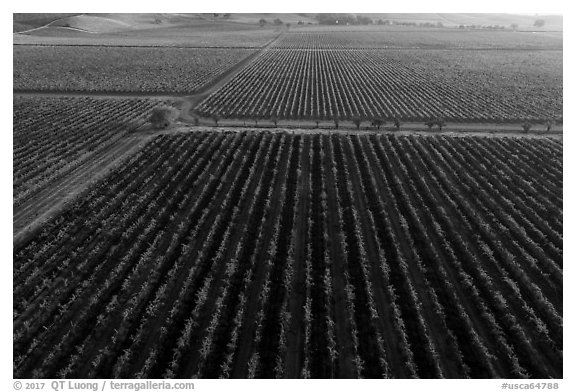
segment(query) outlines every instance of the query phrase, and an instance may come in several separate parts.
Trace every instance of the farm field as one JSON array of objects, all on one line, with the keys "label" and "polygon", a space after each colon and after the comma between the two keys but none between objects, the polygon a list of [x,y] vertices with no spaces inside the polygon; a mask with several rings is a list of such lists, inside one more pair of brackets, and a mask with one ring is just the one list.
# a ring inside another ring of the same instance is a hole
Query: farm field
[{"label": "farm field", "polygon": [[13,249],[14,327],[14,378],[217,378],[280,377],[563,378],[562,262],[562,140],[549,138],[364,135],[251,132],[192,131],[158,135],[25,242]]},{"label": "farm field", "polygon": [[291,34],[285,34],[273,47],[289,49],[341,49],[346,48],[369,49],[399,48],[408,49],[469,49],[548,50],[562,50],[563,39],[561,34],[550,32],[528,32],[488,31],[420,28],[377,26],[362,27],[356,26],[347,28],[330,26],[315,26],[291,30]]},{"label": "farm field", "polygon": [[86,13],[82,14],[13,14],[13,377],[17,379],[379,378],[563,379],[563,40],[562,15],[491,14],[317,14]]},{"label": "farm field", "polygon": [[60,45],[119,46],[155,46],[202,48],[212,47],[221,48],[261,48],[278,36],[280,32],[278,28],[272,27],[260,28],[256,23],[252,25],[237,23],[226,23],[203,20],[192,20],[191,22],[179,24],[169,22],[157,25],[149,23],[134,29],[125,29],[118,31],[102,31],[96,34],[90,31],[91,25],[81,26],[85,30],[80,30],[53,26],[49,26],[29,33],[15,34],[13,40],[14,44],[23,45]]},{"label": "farm field", "polygon": [[217,115],[222,118],[251,119],[263,119],[328,120],[336,118],[342,120],[357,118],[367,122],[381,117],[390,121],[397,116],[404,121],[421,121],[440,116],[452,122],[509,122],[562,120],[562,51],[472,51],[341,49],[315,49],[317,42],[312,34],[309,41],[302,41],[309,47],[289,49],[270,49],[260,54],[223,86],[215,91],[196,107],[196,112],[206,117]]},{"label": "farm field", "polygon": [[14,70],[13,81],[13,90],[109,92],[174,93],[192,93],[209,84],[255,52],[247,49],[200,49],[178,48],[147,48],[52,46],[27,46],[14,46],[13,61]]},{"label": "farm field", "polygon": [[[177,25],[100,34],[86,46],[14,45],[14,91],[29,91],[185,95],[209,91],[193,101],[191,116],[240,120],[267,120],[274,119],[300,121],[361,120],[371,122],[380,117],[390,122],[396,117],[405,122],[423,122],[437,116],[453,123],[545,123],[550,120],[563,123],[562,35],[553,32],[463,31],[452,29],[428,29],[408,30],[397,27],[363,29],[356,27],[335,32],[333,26],[274,30],[274,36],[269,36],[270,28],[259,32],[266,39],[266,48],[259,50],[234,48],[234,44],[221,48],[109,47],[99,40],[108,34],[128,39],[132,35],[151,45],[159,38],[169,38],[185,27]],[[219,21],[212,26],[206,21],[198,21],[189,34],[217,31],[235,33],[234,26],[255,35],[260,34],[241,24],[229,24],[224,29]]]},{"label": "farm field", "polygon": [[30,196],[49,184],[54,179],[63,175],[100,150],[105,149],[127,134],[145,123],[149,112],[159,101],[136,99],[55,98],[31,97],[15,97],[13,117],[14,124],[13,135],[13,188],[14,206],[17,207]]},{"label": "farm field", "polygon": [[13,164],[13,230],[15,242],[27,236],[27,232],[38,226],[65,207],[66,203],[104,175],[133,151],[146,142],[150,135],[140,130],[147,120],[150,110],[163,102],[158,100],[107,98],[39,97],[25,97],[15,96],[14,101]]}]

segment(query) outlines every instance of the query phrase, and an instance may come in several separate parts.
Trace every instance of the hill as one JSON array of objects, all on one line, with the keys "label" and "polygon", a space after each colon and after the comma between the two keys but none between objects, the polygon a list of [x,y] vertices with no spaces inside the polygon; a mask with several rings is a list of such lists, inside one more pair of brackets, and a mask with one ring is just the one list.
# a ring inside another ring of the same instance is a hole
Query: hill
[{"label": "hill", "polygon": [[487,26],[498,25],[508,27],[513,24],[517,24],[519,29],[529,29],[534,28],[534,22],[538,19],[542,19],[545,23],[541,30],[553,30],[558,31],[563,29],[563,19],[562,15],[535,15],[515,14],[493,13],[377,13],[373,14],[357,14],[370,17],[374,20],[380,19],[392,22],[405,23],[437,23],[439,22],[448,27],[456,27],[460,25],[473,26]]},{"label": "hill", "polygon": [[13,13],[13,32],[19,32],[41,27],[60,19],[69,17],[78,14],[64,13]]},{"label": "hill", "polygon": [[258,27],[260,19],[264,19],[272,26],[274,19],[280,19],[284,23],[291,23],[295,24],[300,21],[306,23],[315,23],[314,17],[304,14],[257,13],[223,14],[175,13],[169,14],[165,13],[135,14],[93,13],[95,14],[14,14],[14,32],[28,32],[27,30],[36,29],[29,34],[45,36],[53,36],[61,33],[68,36],[70,28],[80,33],[85,32],[101,34],[118,33],[132,31],[163,30],[167,28],[181,27],[199,29],[232,30],[245,27],[243,26]]},{"label": "hill", "polygon": [[[267,20],[267,26],[273,26],[273,22],[278,19],[284,23],[309,25],[318,23],[318,14],[292,13],[239,13],[235,14],[161,13],[140,14],[136,13],[128,14],[102,13],[98,14],[14,14],[12,31],[41,36],[73,36],[76,31],[80,36],[84,33],[99,34],[111,34],[146,31],[146,35],[160,33],[166,29],[180,28],[193,29],[232,30],[244,27],[256,28],[261,19]],[[454,13],[376,13],[364,14],[360,13],[351,15],[368,16],[374,21],[380,20],[398,24],[420,24],[424,23],[441,24],[446,27],[454,28],[462,26],[486,27],[491,26],[509,27],[515,24],[519,30],[563,31],[563,19],[561,15],[490,14]],[[544,26],[538,28],[534,27],[534,22],[538,19],[544,20]]]}]

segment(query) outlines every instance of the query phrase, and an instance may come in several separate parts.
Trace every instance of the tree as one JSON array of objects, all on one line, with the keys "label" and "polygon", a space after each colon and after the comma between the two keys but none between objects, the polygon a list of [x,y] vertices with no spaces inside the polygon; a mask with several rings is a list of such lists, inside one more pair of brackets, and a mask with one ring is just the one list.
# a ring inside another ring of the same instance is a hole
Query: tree
[{"label": "tree", "polygon": [[[324,25],[339,25],[356,24],[358,20],[354,15],[348,14],[341,14],[324,13],[315,15],[317,20],[319,24]],[[361,19],[362,21],[362,16]]]},{"label": "tree", "polygon": [[401,119],[397,116],[395,116],[394,119],[394,125],[398,131],[399,130],[400,130],[401,123]]},{"label": "tree", "polygon": [[546,131],[549,132],[555,124],[555,120],[553,119],[548,119],[546,122]]},{"label": "tree", "polygon": [[279,121],[277,117],[271,117],[271,119],[270,119],[273,123],[275,127],[277,127],[278,121]]},{"label": "tree", "polygon": [[274,24],[275,25],[282,25],[283,23],[283,21],[281,19],[277,18],[276,19],[275,18],[273,22]]},{"label": "tree", "polygon": [[218,126],[218,121],[219,123],[220,118],[218,114],[215,113],[211,116],[213,120],[214,121],[216,126]]},{"label": "tree", "polygon": [[319,124],[320,120],[316,119],[315,118],[316,128],[319,128]]},{"label": "tree", "polygon": [[534,26],[539,28],[544,26],[545,25],[545,21],[542,19],[538,19],[534,22]]},{"label": "tree", "polygon": [[379,130],[381,126],[385,125],[386,121],[384,119],[380,118],[376,118],[372,120],[372,125],[376,127],[377,127],[378,131]]},{"label": "tree", "polygon": [[333,119],[335,126],[336,129],[340,128],[339,127],[339,121],[340,121],[338,117],[334,117]]},{"label": "tree", "polygon": [[425,125],[429,128],[427,129],[432,130],[432,128],[436,123],[435,119],[431,118],[425,122]]},{"label": "tree", "polygon": [[268,23],[266,20],[267,19],[262,18],[259,20],[259,24],[261,28],[262,27]]},{"label": "tree", "polygon": [[522,124],[522,127],[525,133],[528,133],[532,126],[532,124],[528,122],[526,122]]},{"label": "tree", "polygon": [[361,25],[366,25],[373,24],[373,20],[369,17],[358,15],[357,14],[355,23]]},{"label": "tree", "polygon": [[160,106],[153,109],[149,120],[154,127],[158,129],[168,128],[178,117],[178,112],[175,108],[168,106]]},{"label": "tree", "polygon": [[360,126],[362,122],[362,119],[358,117],[354,118],[353,117],[352,121],[356,126],[359,131],[360,127]]},{"label": "tree", "polygon": [[516,31],[518,28],[518,24],[516,23],[512,23],[510,26],[512,30]]},{"label": "tree", "polygon": [[435,125],[437,125],[438,126],[440,131],[442,131],[442,127],[445,126],[446,123],[443,117],[440,116],[435,119]]}]

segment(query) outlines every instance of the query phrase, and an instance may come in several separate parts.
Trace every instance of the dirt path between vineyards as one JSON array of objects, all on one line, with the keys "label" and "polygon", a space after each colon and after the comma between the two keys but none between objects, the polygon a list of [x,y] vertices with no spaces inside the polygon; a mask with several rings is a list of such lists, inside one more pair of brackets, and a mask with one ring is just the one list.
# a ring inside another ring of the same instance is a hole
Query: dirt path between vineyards
[{"label": "dirt path between vineyards", "polygon": [[13,210],[13,242],[14,246],[24,241],[46,221],[66,207],[70,201],[92,183],[102,178],[115,168],[157,134],[149,132],[127,134],[114,143],[88,157],[67,173],[59,177],[28,199],[24,203]]},{"label": "dirt path between vineyards", "polygon": [[359,135],[382,134],[392,134],[400,136],[435,136],[472,137],[482,136],[483,137],[509,137],[538,139],[541,138],[547,138],[559,140],[563,140],[563,135],[562,131],[552,131],[550,132],[538,131],[527,133],[504,129],[496,128],[492,130],[487,130],[481,127],[457,130],[448,128],[442,131],[432,130],[432,131],[415,128],[412,129],[404,128],[399,131],[390,129],[380,129],[382,130],[348,128],[340,127],[339,129],[329,128],[294,128],[282,126],[277,128],[245,126],[222,126],[204,125],[194,126],[185,122],[181,122],[176,124],[170,129],[158,132],[164,134],[211,131],[224,132],[264,132],[279,133],[286,132],[294,134],[320,134],[325,135],[336,134]]},{"label": "dirt path between vineyards", "polygon": [[220,119],[217,124],[210,118],[196,117],[198,121],[189,115],[180,117],[182,122],[200,126],[219,128],[242,128],[275,130],[273,129],[306,130],[313,132],[333,132],[337,131],[366,133],[367,132],[407,134],[419,133],[426,134],[451,134],[458,135],[471,132],[489,135],[502,133],[528,136],[535,135],[561,135],[563,131],[563,124],[555,125],[548,133],[543,125],[536,125],[528,132],[524,132],[520,123],[467,122],[449,122],[441,131],[436,127],[429,129],[421,122],[406,122],[402,123],[400,130],[390,126],[386,126],[379,129],[368,125],[369,121],[365,121],[358,129],[352,122],[341,121],[337,129],[332,121],[320,121],[318,125],[313,120],[280,120],[276,126],[268,119],[252,120]]}]

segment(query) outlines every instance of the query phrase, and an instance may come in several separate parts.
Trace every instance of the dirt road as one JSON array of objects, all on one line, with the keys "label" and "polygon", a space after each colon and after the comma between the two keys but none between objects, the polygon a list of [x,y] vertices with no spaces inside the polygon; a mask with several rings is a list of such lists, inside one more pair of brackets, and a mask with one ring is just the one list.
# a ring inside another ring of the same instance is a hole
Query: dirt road
[{"label": "dirt road", "polygon": [[47,220],[65,208],[70,201],[84,190],[92,183],[102,178],[155,136],[154,132],[128,133],[116,142],[92,155],[66,174],[58,177],[40,191],[32,196],[17,208],[13,210],[13,240],[14,244],[24,240]]}]

